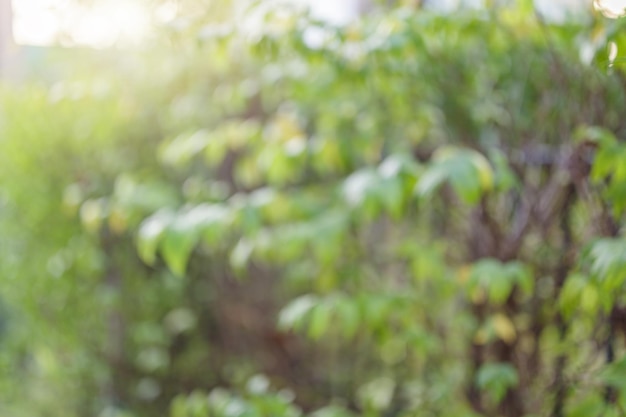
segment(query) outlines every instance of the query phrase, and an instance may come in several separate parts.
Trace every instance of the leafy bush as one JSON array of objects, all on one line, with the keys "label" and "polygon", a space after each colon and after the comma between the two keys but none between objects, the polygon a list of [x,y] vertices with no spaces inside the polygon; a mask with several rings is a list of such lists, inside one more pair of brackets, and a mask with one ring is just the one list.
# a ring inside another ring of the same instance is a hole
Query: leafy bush
[{"label": "leafy bush", "polygon": [[[626,126],[621,118],[626,106],[621,72],[581,63],[576,39],[588,38],[591,25],[546,26],[525,8],[502,8],[445,16],[399,7],[339,29],[298,14],[268,13],[259,32],[196,22],[168,35],[171,43],[137,53],[131,64],[101,70],[81,83],[64,81],[49,88],[25,88],[4,93],[0,148],[0,216],[5,348],[0,355],[7,372],[1,381],[9,399],[0,408],[7,414],[158,416],[170,409],[172,417],[288,416],[541,415],[617,415],[625,400],[618,332],[623,331],[624,241],[620,233],[626,204],[623,136]],[[607,39],[622,42],[613,28]]]}]

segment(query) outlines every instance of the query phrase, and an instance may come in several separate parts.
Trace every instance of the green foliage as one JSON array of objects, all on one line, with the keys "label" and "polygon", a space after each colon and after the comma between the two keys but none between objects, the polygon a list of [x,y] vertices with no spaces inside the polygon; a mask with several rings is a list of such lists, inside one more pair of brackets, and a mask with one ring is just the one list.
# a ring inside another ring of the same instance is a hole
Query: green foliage
[{"label": "green foliage", "polygon": [[238,396],[222,389],[215,389],[210,394],[206,395],[198,391],[194,392],[188,396],[178,396],[172,403],[170,417],[271,417],[275,416],[294,417],[301,417],[307,415],[311,417],[350,417],[354,415],[340,406],[328,406],[307,414],[292,404],[294,398],[292,393],[287,390],[273,392],[269,390],[269,382],[264,375],[254,375],[248,382],[245,396]]},{"label": "green foliage", "polygon": [[608,203],[612,205],[613,210],[617,216],[622,213],[626,207],[626,193],[623,185],[626,178],[626,172],[624,168],[624,161],[626,161],[626,148],[616,140],[616,138],[609,132],[601,132],[597,135],[598,150],[593,165],[591,176],[593,180],[600,184],[607,182],[604,186],[604,197]]},{"label": "green foliage", "polygon": [[496,402],[500,402],[502,400],[508,389],[512,388],[518,385],[519,381],[516,370],[509,364],[500,364],[490,363],[482,366],[477,375],[477,383],[478,387],[487,391],[492,399]]},{"label": "green foliage", "polygon": [[482,155],[474,151],[464,151],[453,148],[440,147],[433,156],[433,164],[421,177],[416,189],[420,196],[426,197],[444,181],[449,180],[458,194],[467,203],[476,204],[480,198],[481,194],[490,191],[494,186],[493,171],[488,162]]},{"label": "green foliage", "polygon": [[[623,287],[624,281],[626,277],[624,274],[624,266],[626,266],[626,259],[624,256],[624,249],[626,249],[626,242],[622,239],[601,239],[593,243],[589,252],[589,256],[591,260],[590,270],[600,283],[604,290],[609,294]],[[607,310],[611,307],[608,304]]]},{"label": "green foliage", "polygon": [[495,304],[503,304],[511,295],[511,294],[516,285],[522,294],[528,295],[532,293],[533,287],[533,277],[529,270],[522,264],[518,262],[510,262],[505,264],[493,259],[483,259],[474,264],[470,273],[468,288],[472,298],[480,298],[483,292],[486,293],[489,301]]},{"label": "green foliage", "polygon": [[[0,362],[6,371],[0,378],[0,414],[15,416],[142,416],[202,417],[501,416],[547,415],[560,407],[566,415],[611,415],[625,405],[623,343],[615,336],[624,310],[626,170],[623,75],[581,63],[576,39],[591,39],[592,28],[570,23],[555,27],[536,20],[527,1],[517,8],[501,6],[446,16],[406,6],[380,10],[346,27],[337,27],[303,15],[257,8],[241,18],[263,24],[215,26],[213,19],[194,14],[158,35],[160,42],[137,51],[104,53],[83,76],[49,85],[4,87],[0,102]],[[621,44],[619,32],[610,28],[605,37]],[[618,354],[614,363],[604,363],[605,350]],[[617,398],[604,400],[609,387]]]}]

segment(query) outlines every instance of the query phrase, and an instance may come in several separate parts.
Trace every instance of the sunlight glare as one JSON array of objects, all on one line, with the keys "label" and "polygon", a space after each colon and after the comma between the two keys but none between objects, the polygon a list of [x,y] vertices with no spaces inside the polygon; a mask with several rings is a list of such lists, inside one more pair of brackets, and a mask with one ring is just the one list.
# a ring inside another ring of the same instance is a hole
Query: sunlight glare
[{"label": "sunlight glare", "polygon": [[149,19],[147,13],[137,3],[110,2],[106,4],[96,8],[85,15],[71,30],[71,34],[74,41],[78,44],[90,45],[96,47],[107,47],[118,41],[125,43],[136,43],[142,40],[146,36],[149,26]]},{"label": "sunlight glare", "polygon": [[111,0],[99,3],[92,7],[81,5],[64,0],[20,0],[14,2],[14,34],[17,44],[48,46],[60,43],[66,46],[78,45],[99,48],[107,47],[116,43],[125,44],[135,44],[144,39],[148,34],[150,26],[150,16],[147,10],[138,2],[131,2],[120,0]]},{"label": "sunlight glare", "polygon": [[175,19],[178,12],[178,4],[173,1],[169,1],[159,5],[155,10],[155,17],[158,22],[162,23],[166,23],[170,22]]},{"label": "sunlight glare", "polygon": [[14,13],[14,17],[13,30],[15,39],[18,44],[45,45],[49,44],[56,36],[60,29],[59,22],[52,6],[53,1],[37,0],[32,0],[28,1],[14,1],[13,7]]},{"label": "sunlight glare", "polygon": [[614,19],[622,17],[626,15],[626,0],[594,0],[594,8],[600,12],[606,17]]}]

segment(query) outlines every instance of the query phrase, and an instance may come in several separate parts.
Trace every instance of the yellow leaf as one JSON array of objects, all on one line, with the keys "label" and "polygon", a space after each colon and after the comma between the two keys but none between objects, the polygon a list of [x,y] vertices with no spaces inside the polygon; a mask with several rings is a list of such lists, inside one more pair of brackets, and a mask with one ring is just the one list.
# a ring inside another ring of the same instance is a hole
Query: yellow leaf
[{"label": "yellow leaf", "polygon": [[471,270],[471,266],[467,265],[466,265],[459,267],[457,270],[457,280],[460,284],[464,284],[468,282],[470,276]]},{"label": "yellow leaf", "polygon": [[80,212],[80,216],[83,226],[88,232],[93,233],[97,233],[100,229],[105,212],[103,200],[87,200],[81,205]]},{"label": "yellow leaf", "polygon": [[114,234],[120,235],[126,231],[128,227],[128,218],[126,214],[118,208],[114,208],[109,215],[108,221],[109,227]]},{"label": "yellow leaf", "polygon": [[510,344],[515,340],[517,336],[515,327],[511,320],[508,317],[501,313],[498,313],[492,317],[492,324],[496,334],[499,338],[508,344]]},{"label": "yellow leaf", "polygon": [[483,190],[489,190],[493,189],[494,181],[493,171],[491,166],[486,158],[482,155],[476,152],[473,156],[472,161],[474,166],[478,172],[479,176],[480,183]]},{"label": "yellow leaf", "polygon": [[475,335],[473,342],[478,345],[485,345],[489,340],[489,336],[487,330],[483,327],[478,330]]}]

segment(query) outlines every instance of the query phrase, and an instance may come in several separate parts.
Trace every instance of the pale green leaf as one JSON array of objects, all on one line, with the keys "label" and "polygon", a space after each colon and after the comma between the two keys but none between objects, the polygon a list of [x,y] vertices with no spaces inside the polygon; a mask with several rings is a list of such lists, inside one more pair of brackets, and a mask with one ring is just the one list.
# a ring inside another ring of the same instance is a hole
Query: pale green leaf
[{"label": "pale green leaf", "polygon": [[371,196],[381,179],[374,170],[363,170],[352,173],[344,182],[343,187],[343,192],[345,199],[349,206],[356,207],[363,205],[366,199]]},{"label": "pale green leaf", "polygon": [[357,393],[359,401],[364,409],[383,410],[389,407],[392,401],[396,383],[393,379],[386,377],[382,377],[371,381],[359,388]]},{"label": "pale green leaf", "polygon": [[417,195],[421,197],[426,197],[433,193],[441,184],[445,182],[448,177],[444,167],[440,165],[436,165],[434,166],[428,167],[417,183],[416,190]]},{"label": "pale green leaf", "polygon": [[418,182],[416,189],[418,195],[423,197],[428,195],[437,189],[442,183],[449,181],[458,195],[468,204],[476,204],[482,194],[492,189],[494,185],[494,174],[490,164],[482,154],[471,150],[445,146],[438,149],[434,154],[430,164]]},{"label": "pale green leaf", "polygon": [[303,322],[312,308],[319,304],[320,300],[316,295],[308,294],[299,297],[290,302],[286,307],[282,309],[279,315],[278,324],[280,328],[285,330],[301,328]]},{"label": "pale green leaf", "polygon": [[347,339],[351,339],[356,334],[361,322],[361,318],[359,309],[354,300],[346,297],[341,297],[336,300],[335,305],[338,317],[341,323],[343,334]]},{"label": "pale green leaf", "polygon": [[137,237],[137,246],[139,255],[142,260],[149,265],[153,265],[156,260],[156,255],[160,241],[165,231],[174,218],[173,212],[169,210],[162,210],[145,219],[140,226]]},{"label": "pale green leaf", "polygon": [[330,325],[333,312],[331,306],[328,302],[318,303],[311,311],[311,314],[308,331],[308,336],[315,340],[319,339],[328,329]]},{"label": "pale green leaf", "polygon": [[184,223],[175,220],[166,231],[162,239],[161,247],[161,251],[166,264],[173,273],[179,276],[185,275],[187,263],[192,250],[197,242],[199,235],[198,230],[190,229],[186,228]]},{"label": "pale green leaf", "polygon": [[252,254],[254,249],[254,245],[250,240],[242,237],[231,252],[230,263],[233,268],[238,271],[242,271],[247,264]]},{"label": "pale green leaf", "polygon": [[596,241],[591,247],[589,255],[591,262],[591,270],[595,277],[601,280],[609,279],[613,275],[618,275],[622,283],[626,276],[626,239],[618,238],[607,238]]},{"label": "pale green leaf", "polygon": [[178,166],[185,164],[193,157],[204,150],[211,139],[208,131],[204,130],[201,130],[191,133],[185,133],[180,135],[168,143],[164,144],[160,151],[161,160],[166,164]]}]

